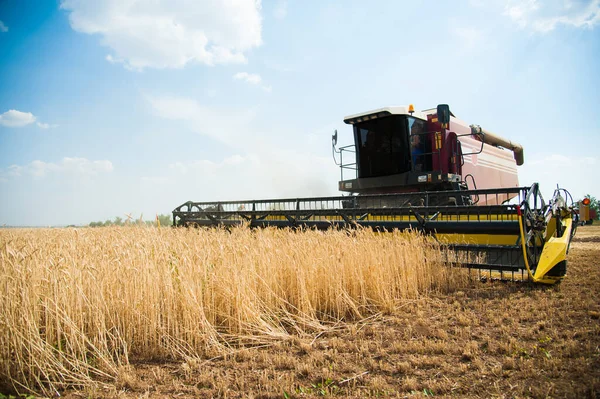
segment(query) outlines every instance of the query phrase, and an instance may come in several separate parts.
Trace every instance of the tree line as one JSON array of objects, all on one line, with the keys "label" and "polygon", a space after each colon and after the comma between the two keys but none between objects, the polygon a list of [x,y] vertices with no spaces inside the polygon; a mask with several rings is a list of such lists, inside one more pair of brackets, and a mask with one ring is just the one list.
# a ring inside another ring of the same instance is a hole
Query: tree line
[{"label": "tree line", "polygon": [[[147,220],[145,221],[140,219],[130,218],[122,219],[124,218],[116,216],[113,220],[109,219],[105,221],[101,221],[93,222],[89,223],[89,227],[97,227],[120,226],[129,226],[142,225],[153,226],[157,225],[157,220]],[[172,225],[172,220],[170,214],[161,214],[157,216],[160,226],[168,226]]]}]

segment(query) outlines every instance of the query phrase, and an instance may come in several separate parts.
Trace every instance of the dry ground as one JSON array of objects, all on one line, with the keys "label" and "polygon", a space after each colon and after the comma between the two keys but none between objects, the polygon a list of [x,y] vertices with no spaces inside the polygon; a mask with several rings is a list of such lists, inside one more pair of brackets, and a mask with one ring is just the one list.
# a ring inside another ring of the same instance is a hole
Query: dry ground
[{"label": "dry ground", "polygon": [[182,398],[207,397],[299,398],[325,396],[348,397],[458,397],[477,398],[564,397],[573,398],[600,398],[600,226],[581,227],[570,249],[568,276],[558,287],[533,287],[524,284],[495,282],[475,283],[469,288],[446,296],[426,297],[407,302],[401,311],[356,323],[333,326],[329,332],[316,336],[295,337],[270,346],[232,350],[231,355],[176,363],[153,363],[132,361],[132,367],[122,369],[118,382],[113,386],[93,390],[65,392],[63,397],[72,398],[88,397],[145,398],[174,397]]}]

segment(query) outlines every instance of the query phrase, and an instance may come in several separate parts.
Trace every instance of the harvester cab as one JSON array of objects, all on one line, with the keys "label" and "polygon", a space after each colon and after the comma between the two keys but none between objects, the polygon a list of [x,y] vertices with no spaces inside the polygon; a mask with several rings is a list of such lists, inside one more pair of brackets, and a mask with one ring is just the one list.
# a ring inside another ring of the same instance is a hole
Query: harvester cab
[{"label": "harvester cab", "polygon": [[518,187],[517,166],[524,163],[522,146],[475,125],[468,125],[451,113],[449,106],[443,105],[416,113],[413,107],[387,107],[345,117],[344,122],[352,126],[354,144],[338,148],[337,130],[332,137],[333,157],[342,170],[338,188],[347,195],[329,197],[207,202],[186,202],[173,210],[174,226],[226,226],[247,225],[254,228],[269,227],[330,229],[335,228],[368,228],[381,232],[411,229],[432,236],[444,250],[448,263],[474,269],[492,278],[522,279],[540,283],[554,284],[566,276],[566,255],[577,223],[572,204],[568,205],[566,190],[556,190],[551,200],[546,204],[536,182],[532,186]]},{"label": "harvester cab", "polygon": [[[342,161],[345,152],[354,154],[354,160],[350,154],[351,164],[340,163],[342,171],[352,170],[355,174],[349,179],[344,179],[343,173],[339,186],[340,191],[360,194],[392,192],[423,191],[433,191],[445,189],[458,189],[462,164],[461,151],[455,135],[446,134],[438,120],[428,119],[426,114],[404,107],[387,107],[365,113],[352,115],[345,118],[344,122],[353,126],[354,145],[343,147],[339,150]],[[446,141],[442,147],[442,140]]]},{"label": "harvester cab", "polygon": [[[416,112],[413,106],[403,107],[387,107],[348,116],[343,121],[353,127],[354,144],[333,149],[334,157],[341,170],[339,190],[343,192],[362,194],[403,193],[430,191],[456,191],[481,188],[505,188],[518,186],[516,166],[523,164],[523,150],[520,145],[499,137],[477,125],[468,125],[451,114],[448,104],[440,104],[437,108]],[[451,196],[442,200],[449,203],[472,205],[479,201],[477,197]]]}]

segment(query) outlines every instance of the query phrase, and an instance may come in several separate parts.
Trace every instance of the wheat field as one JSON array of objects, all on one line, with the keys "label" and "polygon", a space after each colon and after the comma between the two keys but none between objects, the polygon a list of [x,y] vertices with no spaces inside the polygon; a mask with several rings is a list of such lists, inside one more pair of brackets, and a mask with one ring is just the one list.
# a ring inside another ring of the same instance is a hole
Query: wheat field
[{"label": "wheat field", "polygon": [[116,227],[97,229],[13,229],[0,231],[0,387],[18,392],[35,392],[53,395],[63,389],[113,381],[130,359],[159,361],[185,359],[222,353],[235,347],[263,345],[296,334],[313,333],[337,323],[392,312],[407,301],[432,292],[445,292],[461,286],[465,282],[464,272],[443,265],[442,255],[435,244],[414,233],[377,234],[367,230],[322,232],[310,230],[192,229]]}]

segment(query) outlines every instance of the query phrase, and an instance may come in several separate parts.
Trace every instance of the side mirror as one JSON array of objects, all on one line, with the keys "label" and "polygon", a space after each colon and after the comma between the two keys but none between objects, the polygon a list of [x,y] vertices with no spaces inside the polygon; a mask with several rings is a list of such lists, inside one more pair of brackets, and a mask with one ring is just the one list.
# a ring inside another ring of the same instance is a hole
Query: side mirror
[{"label": "side mirror", "polygon": [[450,112],[449,105],[447,104],[439,104],[437,107],[437,114],[438,122],[442,124],[443,125],[447,125],[450,121]]},{"label": "side mirror", "polygon": [[337,141],[338,137],[337,128],[332,136],[332,143],[334,147],[337,143]]}]

